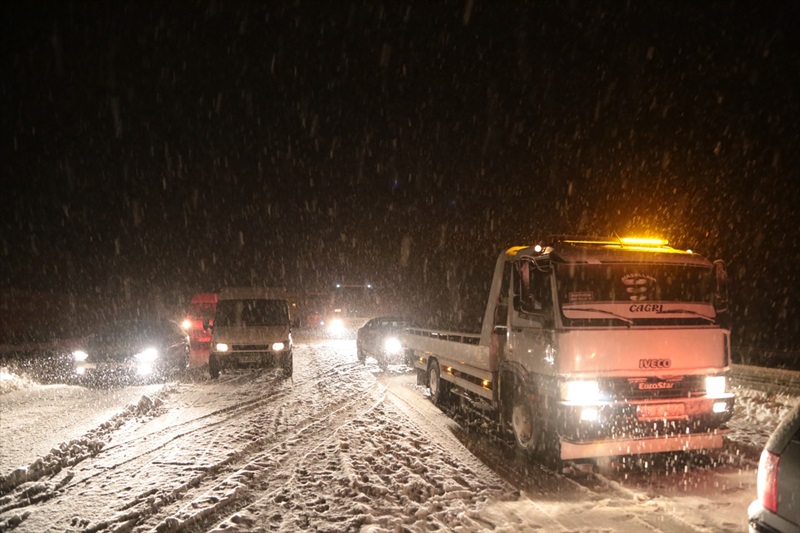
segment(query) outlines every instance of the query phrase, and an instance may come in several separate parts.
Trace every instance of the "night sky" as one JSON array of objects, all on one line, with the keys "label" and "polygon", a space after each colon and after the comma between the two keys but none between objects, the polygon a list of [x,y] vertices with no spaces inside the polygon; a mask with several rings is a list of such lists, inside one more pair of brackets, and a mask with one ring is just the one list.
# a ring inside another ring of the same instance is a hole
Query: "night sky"
[{"label": "night sky", "polygon": [[455,323],[481,313],[495,257],[507,246],[532,243],[551,233],[644,234],[664,236],[674,245],[727,261],[732,285],[734,344],[800,350],[800,148],[800,5],[796,2],[678,2],[344,1],[271,2],[14,2],[2,6],[2,196],[0,289],[65,295],[84,312],[95,303],[178,298],[228,285],[278,285],[297,290],[318,290],[337,282],[371,282],[406,297],[411,306]]}]

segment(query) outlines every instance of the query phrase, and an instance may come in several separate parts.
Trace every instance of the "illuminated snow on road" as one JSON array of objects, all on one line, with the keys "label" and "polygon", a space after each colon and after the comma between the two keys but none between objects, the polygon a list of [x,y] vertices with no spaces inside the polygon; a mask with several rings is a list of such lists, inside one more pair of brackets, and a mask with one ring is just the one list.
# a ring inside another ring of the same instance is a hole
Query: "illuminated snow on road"
[{"label": "illuminated snow on road", "polygon": [[[25,384],[12,391],[8,379],[0,399],[0,531],[432,531],[725,531],[746,529],[746,506],[755,496],[755,455],[778,418],[798,399],[742,391],[726,449],[704,465],[663,465],[621,473],[613,469],[602,475],[578,472],[554,473],[538,465],[522,463],[484,432],[468,430],[432,405],[409,371],[401,366],[384,375],[371,360],[365,367],[356,361],[354,341],[312,341],[296,346],[294,378],[286,382],[277,373],[252,370],[224,374],[217,382],[198,374],[193,381],[156,386],[104,390]],[[37,400],[49,408],[33,412]]]}]

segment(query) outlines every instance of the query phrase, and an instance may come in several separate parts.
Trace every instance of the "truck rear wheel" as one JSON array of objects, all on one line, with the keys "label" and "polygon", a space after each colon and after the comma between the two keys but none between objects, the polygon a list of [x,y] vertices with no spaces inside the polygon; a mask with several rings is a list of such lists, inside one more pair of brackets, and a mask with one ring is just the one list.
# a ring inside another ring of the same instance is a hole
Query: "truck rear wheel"
[{"label": "truck rear wheel", "polygon": [[437,361],[433,360],[430,365],[428,373],[428,386],[430,390],[431,399],[434,404],[441,406],[448,404],[450,397],[450,383],[441,378],[441,371]]}]

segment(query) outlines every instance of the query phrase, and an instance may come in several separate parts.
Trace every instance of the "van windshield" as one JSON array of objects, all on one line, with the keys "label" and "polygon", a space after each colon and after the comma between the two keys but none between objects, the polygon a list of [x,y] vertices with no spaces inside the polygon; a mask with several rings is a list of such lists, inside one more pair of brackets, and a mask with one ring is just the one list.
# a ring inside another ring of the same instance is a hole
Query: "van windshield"
[{"label": "van windshield", "polygon": [[215,327],[221,327],[270,326],[284,326],[289,324],[288,307],[286,300],[250,299],[241,300],[220,300],[217,305],[215,317]]}]

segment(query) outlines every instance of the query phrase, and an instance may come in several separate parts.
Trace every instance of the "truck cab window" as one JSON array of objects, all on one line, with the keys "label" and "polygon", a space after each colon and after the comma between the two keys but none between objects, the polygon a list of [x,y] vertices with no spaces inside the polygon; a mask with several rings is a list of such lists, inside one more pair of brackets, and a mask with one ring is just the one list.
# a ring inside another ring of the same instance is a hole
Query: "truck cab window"
[{"label": "truck cab window", "polygon": [[518,261],[515,271],[516,278],[515,283],[515,308],[519,313],[541,315],[546,319],[551,318],[553,305],[550,278],[548,270],[536,265],[533,261],[527,260]]}]

